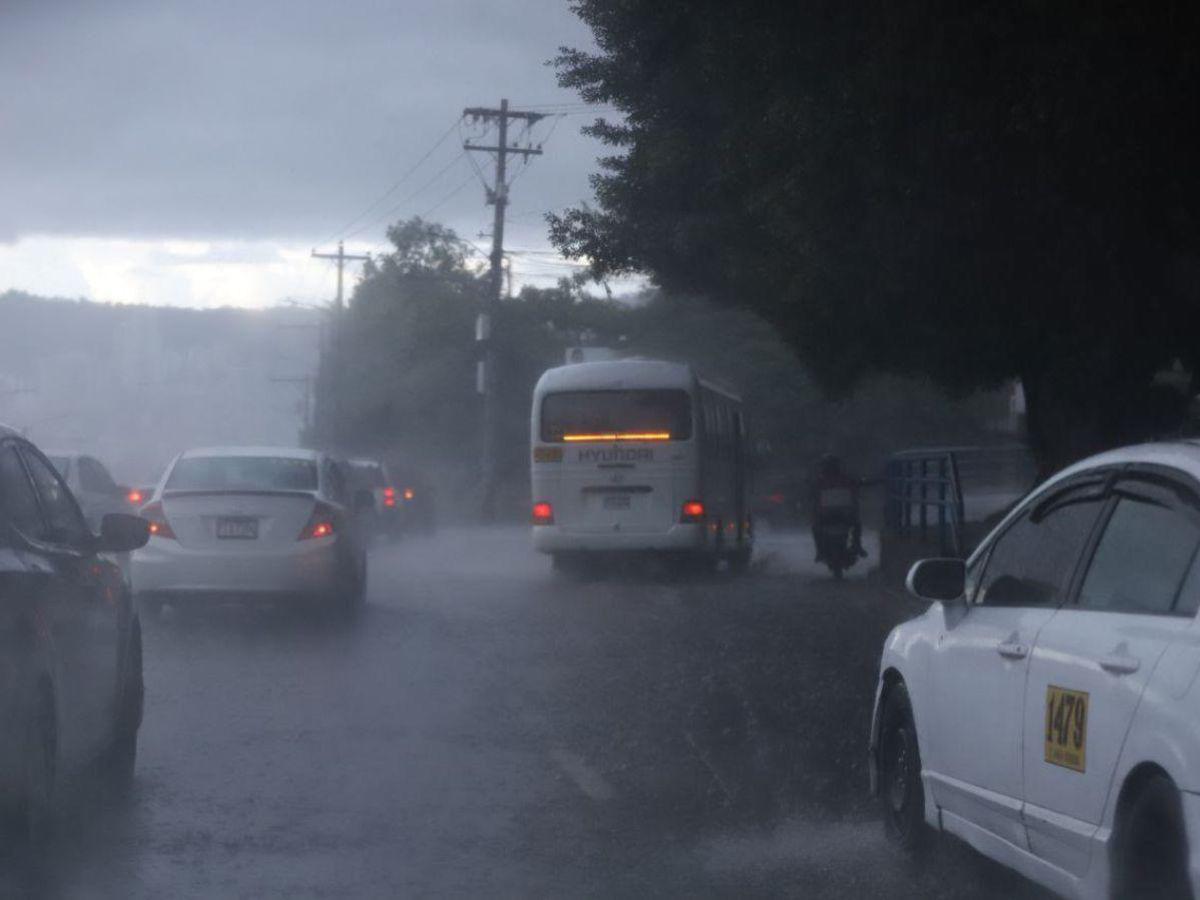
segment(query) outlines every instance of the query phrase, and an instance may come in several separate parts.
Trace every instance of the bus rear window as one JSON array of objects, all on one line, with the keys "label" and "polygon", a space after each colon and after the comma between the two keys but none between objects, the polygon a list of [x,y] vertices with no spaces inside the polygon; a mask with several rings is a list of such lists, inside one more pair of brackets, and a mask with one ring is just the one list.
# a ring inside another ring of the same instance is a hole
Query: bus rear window
[{"label": "bus rear window", "polygon": [[543,399],[541,414],[540,437],[543,442],[576,442],[630,440],[689,440],[692,432],[691,402],[689,394],[682,390],[602,390],[598,391],[573,391],[548,394]]}]

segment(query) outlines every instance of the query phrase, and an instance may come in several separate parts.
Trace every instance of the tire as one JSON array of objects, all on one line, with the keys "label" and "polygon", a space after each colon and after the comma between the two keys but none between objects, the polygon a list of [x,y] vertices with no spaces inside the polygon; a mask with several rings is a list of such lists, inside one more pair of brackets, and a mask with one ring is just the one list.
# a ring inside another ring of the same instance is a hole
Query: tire
[{"label": "tire", "polygon": [[575,552],[560,552],[551,554],[551,564],[553,572],[558,576],[576,582],[590,581],[595,575],[596,568],[593,560],[583,554]]},{"label": "tire", "polygon": [[26,723],[23,757],[23,783],[10,819],[6,824],[10,826],[9,833],[16,843],[37,846],[46,842],[52,832],[55,785],[57,778],[57,749],[55,715],[52,697],[47,689],[34,703]]},{"label": "tire", "polygon": [[360,612],[365,601],[367,578],[367,562],[365,556],[360,561],[347,563],[347,569],[338,588],[334,591],[330,605],[335,613],[344,618],[351,618]]},{"label": "tire", "polygon": [[106,776],[110,785],[121,793],[126,792],[133,783],[137,752],[138,733],[142,721],[144,705],[144,686],[142,642],[140,620],[135,616],[131,624],[130,635],[122,679],[121,693],[114,730],[113,740],[105,759]]},{"label": "tire", "polygon": [[1181,900],[1193,898],[1188,875],[1188,848],[1178,790],[1166,775],[1157,774],[1149,777],[1119,813],[1112,856],[1112,897],[1118,900],[1141,898],[1148,900]]},{"label": "tire", "polygon": [[924,792],[921,776],[921,762],[916,729],[909,697],[905,686],[901,683],[891,687],[885,699],[881,720],[878,754],[879,776],[879,798],[885,833],[890,842],[910,856],[917,856],[927,847],[929,830],[925,823]]},{"label": "tire", "polygon": [[752,548],[741,548],[730,555],[728,559],[728,568],[731,574],[740,575],[748,571],[752,557]]}]

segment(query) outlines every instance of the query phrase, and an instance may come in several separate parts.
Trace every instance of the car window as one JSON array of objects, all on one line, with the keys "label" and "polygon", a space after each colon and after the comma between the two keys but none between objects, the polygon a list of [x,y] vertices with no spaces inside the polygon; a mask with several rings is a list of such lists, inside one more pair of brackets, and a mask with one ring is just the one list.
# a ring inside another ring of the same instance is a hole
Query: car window
[{"label": "car window", "polygon": [[325,488],[331,499],[340,504],[346,505],[347,500],[345,479],[339,466],[331,461],[326,461],[325,466]]},{"label": "car window", "polygon": [[1170,613],[1200,543],[1200,528],[1192,518],[1176,508],[1139,497],[1123,496],[1116,505],[1096,549],[1080,590],[1079,605],[1083,608],[1107,611],[1137,613]]},{"label": "car window", "polygon": [[24,457],[41,503],[45,527],[40,539],[53,543],[76,546],[85,540],[89,532],[74,499],[56,471],[39,457],[31,453],[24,453]]},{"label": "car window", "polygon": [[201,456],[181,458],[174,466],[164,486],[164,491],[191,490],[213,491],[264,490],[287,490],[310,491],[317,489],[317,467],[313,460],[304,458],[251,456]]},{"label": "car window", "polygon": [[28,537],[38,539],[44,534],[45,529],[33,487],[27,476],[15,447],[10,445],[0,448],[0,509],[7,520],[23,534]]},{"label": "car window", "polygon": [[82,457],[79,461],[80,484],[83,490],[96,493],[109,494],[117,492],[117,486],[105,468],[96,460],[89,457]]},{"label": "car window", "polygon": [[1056,605],[1063,600],[1076,564],[1102,506],[1102,498],[1093,486],[1062,494],[1050,504],[1027,511],[993,543],[983,574],[977,600],[981,605],[1019,607]]},{"label": "car window", "polygon": [[1191,617],[1195,615],[1200,608],[1200,552],[1193,559],[1189,572],[1180,590],[1173,608],[1173,612],[1178,615]]}]

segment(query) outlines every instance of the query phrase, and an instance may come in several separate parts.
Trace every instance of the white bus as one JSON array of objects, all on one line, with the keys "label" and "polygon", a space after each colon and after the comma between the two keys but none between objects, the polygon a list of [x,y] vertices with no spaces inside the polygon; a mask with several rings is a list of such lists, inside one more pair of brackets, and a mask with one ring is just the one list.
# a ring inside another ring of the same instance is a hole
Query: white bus
[{"label": "white bus", "polygon": [[567,365],[545,371],[534,390],[531,420],[533,541],[536,549],[552,556],[557,567],[571,566],[591,554],[631,551],[667,553],[714,565],[724,558],[732,570],[744,570],[752,554],[753,533],[748,506],[747,445],[741,399],[698,378],[690,366],[660,361],[631,359]]}]

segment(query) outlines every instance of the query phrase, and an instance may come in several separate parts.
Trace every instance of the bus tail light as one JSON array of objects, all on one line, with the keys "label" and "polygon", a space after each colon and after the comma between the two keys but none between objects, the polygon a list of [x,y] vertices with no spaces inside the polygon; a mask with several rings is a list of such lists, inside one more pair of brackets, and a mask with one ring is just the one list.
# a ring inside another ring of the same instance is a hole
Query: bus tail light
[{"label": "bus tail light", "polygon": [[394,487],[385,487],[383,491],[383,503],[385,507],[394,507],[396,503],[395,491]]},{"label": "bus tail light", "polygon": [[532,521],[534,525],[553,525],[554,519],[552,504],[548,502],[538,502],[533,505],[532,512]]},{"label": "bus tail light", "polygon": [[154,537],[177,540],[177,538],[165,516],[161,502],[155,502],[144,507],[141,511],[140,516],[148,521],[150,535]]},{"label": "bus tail light", "polygon": [[700,523],[704,521],[705,515],[705,508],[703,503],[697,500],[691,500],[683,503],[680,522],[685,523]]}]

